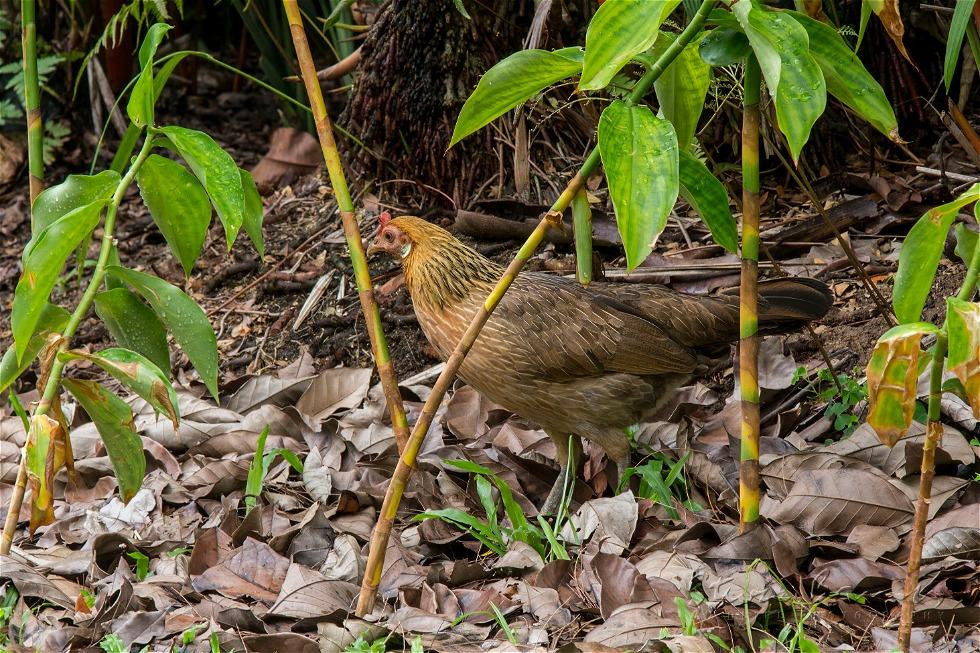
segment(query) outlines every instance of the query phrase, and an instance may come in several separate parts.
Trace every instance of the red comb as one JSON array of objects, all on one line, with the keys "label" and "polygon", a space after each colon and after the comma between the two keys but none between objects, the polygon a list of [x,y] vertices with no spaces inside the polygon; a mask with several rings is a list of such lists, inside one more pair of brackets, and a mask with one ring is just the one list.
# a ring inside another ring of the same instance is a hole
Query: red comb
[{"label": "red comb", "polygon": [[379,224],[383,227],[389,223],[392,219],[391,214],[387,211],[383,211],[379,216],[378,221],[379,219]]}]

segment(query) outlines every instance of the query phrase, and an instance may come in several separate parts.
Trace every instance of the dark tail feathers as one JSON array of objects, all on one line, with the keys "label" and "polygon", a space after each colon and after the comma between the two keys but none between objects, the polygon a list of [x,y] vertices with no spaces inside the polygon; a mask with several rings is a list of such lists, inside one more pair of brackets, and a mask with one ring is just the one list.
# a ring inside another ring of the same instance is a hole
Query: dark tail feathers
[{"label": "dark tail feathers", "polygon": [[767,280],[759,282],[759,319],[760,333],[775,333],[793,329],[804,323],[819,319],[827,313],[833,304],[833,296],[826,284],[815,279],[801,278],[784,278]]}]

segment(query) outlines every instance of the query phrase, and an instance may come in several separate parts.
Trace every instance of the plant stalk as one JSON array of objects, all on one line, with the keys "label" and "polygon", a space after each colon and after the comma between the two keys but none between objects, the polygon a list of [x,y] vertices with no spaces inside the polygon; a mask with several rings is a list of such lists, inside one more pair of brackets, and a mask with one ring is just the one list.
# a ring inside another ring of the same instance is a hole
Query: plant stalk
[{"label": "plant stalk", "polygon": [[[104,223],[99,255],[89,283],[64,329],[59,350],[67,350],[68,344],[88,312],[105,276],[114,246],[113,236],[118,208],[129,186],[153,147],[153,134],[147,134],[142,147],[126,174],[120,180],[108,206]],[[21,456],[17,477],[0,540],[0,555],[8,554],[11,546],[27,483],[26,441]],[[51,368],[40,400],[32,412],[32,418],[45,415],[50,409],[60,387],[65,364],[58,356],[54,356]]]},{"label": "plant stalk", "polygon": [[326,166],[340,213],[354,272],[355,279],[375,362],[385,396],[399,452],[404,452],[409,438],[409,426],[381,322],[380,313],[375,299],[364,248],[351,197],[323,97],[299,8],[296,0],[282,0],[290,28],[291,34]]},{"label": "plant stalk", "polygon": [[756,525],[759,517],[759,456],[760,416],[758,374],[758,266],[760,243],[759,227],[760,215],[759,129],[760,119],[761,70],[755,55],[750,53],[745,67],[742,136],[742,169],[743,187],[740,300],[739,381],[741,405],[741,435],[739,479],[740,532],[744,533]]},{"label": "plant stalk", "polygon": [[[597,146],[590,153],[583,164],[522,246],[471,322],[447,361],[423,407],[422,412],[413,429],[407,445],[400,457],[387,490],[371,540],[368,558],[355,613],[360,618],[373,611],[380,582],[387,545],[401,499],[416,462],[416,458],[436,412],[456,374],[460,365],[493,311],[528,259],[540,244],[549,229],[561,223],[563,213],[601,160]],[[701,29],[716,0],[705,0],[686,28],[636,83],[627,100],[631,104],[641,100],[654,82],[681,51]]]},{"label": "plant stalk", "polygon": [[593,273],[592,215],[586,192],[583,187],[577,193],[572,202],[572,210],[574,225],[574,234],[576,258],[577,281],[583,285],[588,285],[592,281]]},{"label": "plant stalk", "polygon": [[[942,438],[941,407],[943,372],[948,345],[947,326],[945,323],[934,344],[931,365],[927,426],[920,469],[920,481],[915,510],[909,556],[905,580],[898,637],[898,647],[904,653],[909,653],[916,590],[919,580],[925,532],[931,499],[932,484],[935,472],[935,452]],[[974,249],[966,275],[956,297],[961,300],[969,301],[973,294],[980,271],[980,245]]]},{"label": "plant stalk", "polygon": [[[43,151],[43,127],[40,108],[40,93],[37,64],[35,0],[22,0],[21,5],[22,39],[24,78],[24,104],[26,112],[28,149],[29,187],[31,207],[43,187],[44,170]],[[32,212],[32,233],[34,225]]]}]

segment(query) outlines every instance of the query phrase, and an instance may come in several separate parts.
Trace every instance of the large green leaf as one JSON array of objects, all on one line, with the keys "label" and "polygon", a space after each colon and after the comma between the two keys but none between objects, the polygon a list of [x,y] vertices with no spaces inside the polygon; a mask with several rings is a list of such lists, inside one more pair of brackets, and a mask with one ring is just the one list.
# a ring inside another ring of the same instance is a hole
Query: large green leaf
[{"label": "large green leaf", "polygon": [[203,247],[211,217],[211,206],[206,192],[197,179],[178,163],[155,154],[147,157],[136,176],[142,199],[150,211],[154,221],[184,269],[185,276],[189,276],[195,262]]},{"label": "large green leaf", "polygon": [[230,250],[244,221],[245,202],[241,176],[238,167],[230,155],[226,152],[208,135],[202,132],[177,126],[169,126],[160,129],[204,186],[214,205],[225,231],[227,245]]},{"label": "large green leaf", "polygon": [[703,61],[713,66],[727,66],[736,64],[744,60],[751,51],[751,47],[745,34],[741,31],[732,27],[719,27],[712,30],[699,41],[699,53]]},{"label": "large green leaf", "polygon": [[264,218],[264,207],[252,175],[247,171],[239,168],[244,196],[244,211],[243,226],[259,255],[260,259],[264,258],[263,222]]},{"label": "large green leaf", "polygon": [[108,201],[118,186],[120,179],[119,174],[109,169],[94,175],[70,175],[61,183],[46,189],[39,194],[32,207],[33,225],[37,234],[73,210],[89,204]]},{"label": "large green leaf", "polygon": [[450,147],[540,92],[548,86],[567,77],[580,73],[582,69],[582,52],[580,48],[566,48],[555,52],[535,49],[519,51],[507,57],[495,65],[483,75],[476,88],[463,105],[457,120],[450,143]]},{"label": "large green leaf", "polygon": [[910,230],[901,248],[893,295],[893,305],[896,315],[901,323],[917,322],[920,318],[922,310],[931,288],[948,233],[958,211],[965,206],[980,199],[980,183],[973,186],[953,201],[927,211]]},{"label": "large green leaf", "polygon": [[975,0],[957,0],[951,21],[946,43],[944,62],[944,82],[947,93],[949,92],[969,22],[972,18]]},{"label": "large green leaf", "polygon": [[965,223],[956,223],[954,227],[954,233],[956,242],[955,249],[955,253],[965,264],[969,265],[971,261],[980,238],[980,234],[969,229]]},{"label": "large green leaf", "polygon": [[679,173],[680,193],[691,206],[696,210],[710,230],[715,242],[731,252],[738,252],[738,238],[736,222],[730,210],[728,194],[724,186],[707,168],[703,163],[690,153],[682,150],[679,161]]},{"label": "large green leaf", "polygon": [[630,106],[622,101],[615,101],[604,110],[600,118],[598,129],[599,149],[626,254],[628,268],[633,269],[650,254],[657,238],[664,228],[669,214],[677,198],[679,182],[678,145],[673,127],[668,121],[658,118],[646,106]]},{"label": "large green leaf", "polygon": [[42,312],[57,279],[68,257],[78,245],[98,224],[105,201],[99,200],[71,211],[45,228],[27,247],[24,256],[24,270],[16,287],[11,314],[11,322],[18,364],[22,362]]},{"label": "large green leaf", "polygon": [[598,90],[605,87],[630,59],[650,48],[657,39],[660,27],[669,14],[678,6],[681,0],[612,0],[601,5],[591,20],[587,29],[585,55],[580,86],[584,90]]},{"label": "large green leaf", "polygon": [[177,287],[155,276],[120,267],[110,267],[109,271],[129,284],[145,299],[185,353],[212,395],[218,400],[217,374],[218,370],[218,358],[216,338],[207,316],[197,303]]},{"label": "large green leaf", "polygon": [[121,496],[126,503],[139,491],[145,472],[146,463],[141,440],[134,428],[132,410],[124,401],[94,381],[86,380],[64,379],[63,384],[79,403],[95,424],[104,444],[118,481]]},{"label": "large green leaf", "polygon": [[95,309],[97,314],[103,321],[115,341],[124,348],[138,352],[150,360],[165,373],[169,373],[171,366],[166,331],[156,314],[136,295],[126,287],[118,287],[99,293],[95,298]]},{"label": "large green leaf", "polygon": [[[710,82],[710,67],[701,58],[698,51],[698,43],[692,42],[686,46],[655,82],[655,88],[661,115],[671,122],[676,132],[678,143],[682,150],[690,148],[695,136]],[[675,39],[674,35],[665,32],[655,45],[654,52],[659,54]]]},{"label": "large green leaf", "polygon": [[798,160],[802,148],[807,141],[813,124],[824,111],[826,103],[826,86],[821,68],[810,54],[807,32],[798,22],[784,12],[770,11],[756,4],[754,0],[739,0],[732,8],[757,57],[770,94],[774,99],[780,131],[785,135],[793,160]]},{"label": "large green leaf", "polygon": [[158,366],[136,352],[122,348],[109,348],[95,353],[90,353],[80,350],[71,350],[60,352],[59,357],[63,360],[83,360],[93,363],[121,382],[124,386],[144,399],[157,411],[166,415],[172,422],[175,430],[179,427],[179,414],[177,397],[171,383]]},{"label": "large green leaf", "polygon": [[948,355],[948,370],[962,383],[967,398],[973,410],[974,416],[980,418],[980,304],[968,302],[950,296],[947,300]]},{"label": "large green leaf", "polygon": [[34,331],[24,355],[18,364],[15,347],[8,347],[0,361],[0,393],[7,389],[28,368],[44,346],[48,335],[53,332],[61,332],[70,317],[68,312],[63,308],[48,303],[43,307]]},{"label": "large green leaf", "polygon": [[798,12],[788,11],[787,13],[803,26],[809,37],[809,52],[820,67],[826,83],[827,90],[891,140],[900,141],[896,117],[883,89],[833,27]]},{"label": "large green leaf", "polygon": [[153,58],[160,43],[171,26],[164,23],[155,23],[148,30],[138,54],[141,71],[140,75],[131,92],[127,107],[127,113],[133,123],[138,127],[154,124],[154,104],[157,96],[154,89]]}]

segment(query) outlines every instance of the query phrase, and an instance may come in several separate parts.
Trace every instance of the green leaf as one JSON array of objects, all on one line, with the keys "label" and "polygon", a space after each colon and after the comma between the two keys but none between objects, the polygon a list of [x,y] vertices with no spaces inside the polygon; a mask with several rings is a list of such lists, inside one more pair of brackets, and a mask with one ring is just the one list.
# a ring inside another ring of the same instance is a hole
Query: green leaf
[{"label": "green leaf", "polygon": [[25,353],[18,364],[15,347],[8,347],[0,361],[0,393],[6,390],[31,364],[43,348],[50,333],[62,331],[70,316],[66,310],[58,306],[46,303],[43,308]]},{"label": "green leaf", "polygon": [[158,23],[152,25],[148,30],[140,47],[138,55],[139,64],[141,68],[153,62],[156,51],[166,34],[173,27],[165,23]]},{"label": "green leaf", "polygon": [[733,7],[733,11],[746,34],[757,57],[770,94],[775,102],[777,119],[780,130],[785,136],[794,161],[798,160],[802,148],[807,141],[813,124],[824,111],[826,103],[826,86],[821,69],[809,52],[809,41],[806,30],[790,16],[765,9],[750,0],[740,0]]},{"label": "green leaf", "polygon": [[967,302],[950,296],[947,301],[948,354],[947,363],[949,371],[961,382],[966,397],[972,408],[974,417],[980,418],[980,303]]},{"label": "green leaf", "polygon": [[950,88],[962,47],[968,24],[972,17],[975,0],[958,0],[955,4],[954,12],[951,20],[949,32],[946,41],[946,46],[944,62],[944,81],[947,94]]},{"label": "green leaf", "polygon": [[913,421],[917,393],[918,361],[921,353],[920,340],[926,333],[937,333],[940,329],[929,323],[916,322],[897,326],[879,338],[867,366],[867,384],[870,409],[867,420],[884,444],[891,447],[905,434]]},{"label": "green leaf", "polygon": [[550,51],[535,49],[518,51],[502,60],[485,73],[463,106],[458,117],[450,143],[449,148],[505,113],[531,98],[553,83],[582,71],[581,48],[566,48],[558,51]]},{"label": "green leaf", "polygon": [[63,383],[66,388],[76,399],[95,424],[104,444],[111,463],[114,469],[122,498],[126,503],[139,491],[145,472],[146,463],[141,440],[134,428],[132,410],[124,401],[94,381],[86,380],[64,379]]},{"label": "green leaf", "polygon": [[262,231],[264,216],[264,208],[254,180],[250,173],[239,168],[244,196],[244,213],[243,226],[259,255],[260,259],[264,258],[264,244]]},{"label": "green leaf", "polygon": [[977,245],[980,234],[968,228],[966,224],[962,223],[957,223],[954,227],[954,233],[956,241],[955,253],[966,265],[970,264],[972,257]]},{"label": "green leaf", "polygon": [[615,101],[602,112],[598,128],[598,138],[600,153],[626,254],[628,269],[633,269],[650,254],[657,238],[666,225],[667,218],[677,198],[679,182],[678,145],[673,127],[668,121],[658,118],[646,106],[628,106],[624,101]]},{"label": "green leaf", "polygon": [[833,27],[798,12],[787,11],[806,30],[809,40],[809,52],[822,71],[828,91],[891,140],[897,142],[901,141],[894,111],[883,89]]},{"label": "green leaf", "polygon": [[45,228],[26,248],[24,256],[24,270],[17,284],[11,312],[11,322],[18,364],[22,362],[30,340],[34,333],[43,308],[68,257],[78,245],[97,225],[105,202],[101,200],[80,207],[68,213]]},{"label": "green leaf", "polygon": [[598,90],[607,86],[616,74],[636,55],[648,50],[657,39],[660,26],[673,10],[680,4],[680,0],[662,0],[655,2],[647,0],[614,0],[601,5],[591,20],[587,29],[584,65],[579,86],[583,90]]},{"label": "green leaf", "polygon": [[146,158],[136,177],[142,199],[148,208],[154,221],[166,240],[171,250],[182,265],[185,276],[189,276],[204,244],[211,217],[211,207],[206,192],[197,179],[178,163],[158,155],[153,154]]},{"label": "green leaf", "polygon": [[55,476],[65,464],[66,460],[65,442],[67,437],[58,421],[46,415],[35,414],[32,418],[25,448],[27,478],[31,493],[31,514],[29,527],[31,535],[38,526],[51,523],[54,519],[53,499],[54,495]]},{"label": "green leaf", "polygon": [[119,287],[99,293],[95,298],[95,311],[103,321],[115,341],[121,346],[139,353],[151,361],[162,371],[169,373],[171,369],[169,350],[165,328],[153,311],[136,295],[127,288]]},{"label": "green leaf", "polygon": [[469,533],[497,555],[503,555],[506,551],[506,545],[489,527],[487,523],[472,516],[462,510],[454,508],[447,508],[438,510],[427,511],[417,515],[412,519],[419,521],[430,519],[439,519],[453,525]]},{"label": "green leaf", "polygon": [[[697,42],[692,42],[687,45],[655,82],[655,88],[660,108],[660,114],[672,123],[676,132],[678,144],[685,151],[692,145],[704,104],[710,82],[710,67],[700,58]],[[659,56],[675,38],[672,34],[664,33],[654,47],[654,54]]]},{"label": "green leaf", "polygon": [[980,199],[980,183],[973,186],[953,201],[927,211],[910,230],[901,248],[893,295],[893,307],[900,322],[905,323],[918,321],[932,285],[949,230],[958,211],[965,206]]},{"label": "green leaf", "polygon": [[47,188],[38,195],[32,207],[33,223],[35,232],[39,233],[68,213],[83,206],[95,203],[107,203],[120,183],[120,174],[110,170],[106,170],[96,175],[70,175],[60,184]]},{"label": "green leaf", "polygon": [[230,251],[244,220],[244,194],[241,177],[238,167],[230,155],[226,152],[208,135],[202,132],[176,126],[170,126],[159,129],[168,137],[170,142],[204,186],[213,203],[225,230],[227,246]]},{"label": "green leaf", "polygon": [[195,301],[175,286],[155,276],[120,267],[110,267],[110,272],[130,284],[145,299],[185,353],[214,398],[218,401],[218,358],[216,337],[205,313]]},{"label": "green leaf", "polygon": [[141,127],[154,124],[154,108],[156,97],[153,70],[153,58],[160,43],[171,26],[164,23],[156,23],[149,28],[140,49],[138,57],[141,69],[140,75],[131,92],[127,105],[127,113],[132,121],[137,127]]},{"label": "green leaf", "polygon": [[752,50],[747,37],[742,31],[729,27],[721,27],[712,30],[702,38],[698,46],[699,53],[703,61],[712,66],[729,66],[742,62]]},{"label": "green leaf", "polygon": [[152,362],[138,353],[124,348],[108,348],[95,353],[90,353],[79,350],[62,351],[59,356],[63,361],[74,360],[83,360],[93,363],[118,380],[121,384],[147,401],[156,411],[165,415],[172,421],[175,431],[179,426],[179,413],[177,396],[167,376]]},{"label": "green leaf", "polygon": [[696,210],[708,227],[716,243],[731,252],[738,252],[738,236],[736,222],[730,210],[728,193],[724,186],[707,168],[701,161],[688,152],[681,150],[679,161],[679,192],[691,206]]}]

